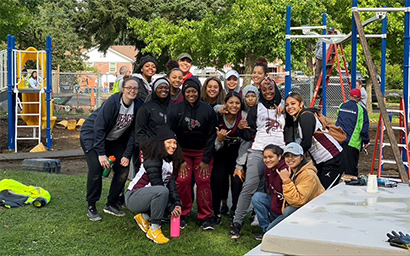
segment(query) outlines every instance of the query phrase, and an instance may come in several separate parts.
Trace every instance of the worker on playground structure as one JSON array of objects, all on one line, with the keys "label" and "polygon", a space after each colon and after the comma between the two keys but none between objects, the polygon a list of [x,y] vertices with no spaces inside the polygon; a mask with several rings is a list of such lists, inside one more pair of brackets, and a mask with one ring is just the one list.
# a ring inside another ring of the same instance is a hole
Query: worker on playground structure
[{"label": "worker on playground structure", "polygon": [[112,93],[113,94],[120,92],[122,87],[123,81],[127,78],[131,76],[131,70],[127,67],[129,66],[122,66],[119,71],[120,73],[116,79],[113,86]]},{"label": "worker on playground structure", "polygon": [[369,120],[366,108],[362,107],[359,103],[361,99],[361,91],[358,89],[353,89],[350,93],[350,99],[348,102],[341,104],[338,110],[338,117],[336,125],[341,127],[346,133],[347,137],[346,141],[342,144],[343,150],[342,154],[344,155],[344,168],[345,174],[356,176],[358,176],[358,167],[359,153],[362,148],[366,150],[369,145]]},{"label": "worker on playground structure", "polygon": [[[316,60],[315,69],[314,86],[316,86],[319,78],[322,72],[323,60],[322,52],[323,46],[323,40],[321,39],[319,39],[316,45],[315,50],[315,54]],[[327,31],[328,36],[329,35],[332,35],[336,33],[340,33],[333,27],[329,27]],[[330,45],[331,44],[326,44],[326,50],[328,50]],[[321,92],[317,95],[321,96]],[[326,60],[326,55],[325,57],[325,62]]]}]

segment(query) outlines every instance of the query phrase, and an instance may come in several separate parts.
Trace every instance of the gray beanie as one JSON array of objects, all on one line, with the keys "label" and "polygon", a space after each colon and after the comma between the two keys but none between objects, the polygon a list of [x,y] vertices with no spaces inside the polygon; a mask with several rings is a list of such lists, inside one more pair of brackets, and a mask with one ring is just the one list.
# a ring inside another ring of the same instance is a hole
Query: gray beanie
[{"label": "gray beanie", "polygon": [[253,85],[248,85],[244,87],[242,91],[243,97],[244,100],[246,96],[249,93],[254,93],[256,95],[258,102],[259,100],[259,95],[260,93],[258,89]]},{"label": "gray beanie", "polygon": [[170,87],[170,85],[168,81],[165,77],[161,77],[161,78],[156,79],[153,84],[153,91],[155,92],[158,86],[162,84],[166,84],[168,87],[169,89]]}]

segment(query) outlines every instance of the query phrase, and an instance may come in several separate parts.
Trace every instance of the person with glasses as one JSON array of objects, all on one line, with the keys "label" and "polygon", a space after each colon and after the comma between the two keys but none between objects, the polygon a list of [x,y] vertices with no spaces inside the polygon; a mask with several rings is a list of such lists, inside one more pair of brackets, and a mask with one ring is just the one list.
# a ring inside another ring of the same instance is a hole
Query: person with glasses
[{"label": "person with glasses", "polygon": [[284,219],[315,198],[325,192],[325,190],[320,181],[317,175],[317,170],[311,159],[309,163],[304,156],[303,148],[298,144],[294,142],[287,144],[284,150],[284,154],[285,164],[289,167],[281,170],[276,170],[282,181],[282,186],[284,199],[282,207],[282,215],[276,217],[274,221],[268,225],[267,231],[274,227]]},{"label": "person with glasses", "polygon": [[99,221],[101,218],[96,207],[96,203],[100,198],[102,190],[102,174],[104,169],[111,168],[108,157],[112,155],[117,159],[112,167],[113,175],[107,201],[104,212],[115,216],[125,216],[125,213],[119,209],[119,199],[124,187],[128,175],[130,159],[135,149],[135,116],[139,107],[143,104],[141,100],[137,99],[138,91],[138,83],[131,78],[124,80],[123,87],[120,92],[113,95],[106,100],[103,105],[90,115],[84,123],[81,129],[80,138],[81,145],[84,152],[88,167],[87,186],[88,218],[92,221]]}]

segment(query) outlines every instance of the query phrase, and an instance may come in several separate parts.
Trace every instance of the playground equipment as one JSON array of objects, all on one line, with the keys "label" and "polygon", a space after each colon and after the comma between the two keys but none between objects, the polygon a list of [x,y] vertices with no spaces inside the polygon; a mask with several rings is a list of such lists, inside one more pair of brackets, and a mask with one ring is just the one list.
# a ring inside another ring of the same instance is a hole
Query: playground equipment
[{"label": "playground equipment", "polygon": [[[8,35],[7,61],[8,79],[8,125],[8,142],[9,150],[15,150],[17,153],[17,140],[37,140],[40,145],[41,139],[41,130],[46,128],[47,136],[47,148],[50,149],[52,144],[51,130],[57,118],[53,116],[51,94],[52,90],[51,81],[52,72],[51,67],[51,54],[52,50],[51,43],[51,37],[47,36],[46,51],[38,51],[34,48],[30,47],[26,50],[15,50],[15,37]],[[37,80],[40,84],[40,89],[30,89],[22,78],[21,71],[27,61],[36,61],[36,70],[40,77],[46,74],[46,78],[41,80],[38,77]],[[33,137],[18,137],[19,129],[28,129],[32,129],[33,133]],[[19,116],[27,125],[18,125]],[[22,105],[22,111],[18,112],[17,104]],[[20,92],[22,95],[22,100],[20,103],[18,96]]]}]

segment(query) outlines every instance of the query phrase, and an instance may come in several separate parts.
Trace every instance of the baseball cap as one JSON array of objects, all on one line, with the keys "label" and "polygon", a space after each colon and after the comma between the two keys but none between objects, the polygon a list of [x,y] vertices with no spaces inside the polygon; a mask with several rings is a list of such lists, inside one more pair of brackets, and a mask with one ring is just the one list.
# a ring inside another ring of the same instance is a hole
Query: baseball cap
[{"label": "baseball cap", "polygon": [[235,70],[231,69],[233,70],[230,70],[226,73],[225,78],[227,79],[232,76],[234,76],[239,79],[239,73]]},{"label": "baseball cap", "polygon": [[178,61],[182,59],[187,58],[192,62],[193,61],[191,55],[187,53],[182,53],[178,56],[177,61]]},{"label": "baseball cap", "polygon": [[294,142],[291,142],[285,147],[283,155],[287,154],[285,153],[290,153],[294,155],[302,155],[304,154],[303,149],[300,145]]},{"label": "baseball cap", "polygon": [[333,27],[329,27],[327,31],[329,33],[334,33],[335,32],[335,28]]},{"label": "baseball cap", "polygon": [[356,98],[361,98],[361,91],[358,89],[353,89],[352,91],[351,89],[350,96]]}]

